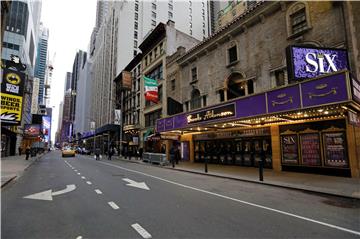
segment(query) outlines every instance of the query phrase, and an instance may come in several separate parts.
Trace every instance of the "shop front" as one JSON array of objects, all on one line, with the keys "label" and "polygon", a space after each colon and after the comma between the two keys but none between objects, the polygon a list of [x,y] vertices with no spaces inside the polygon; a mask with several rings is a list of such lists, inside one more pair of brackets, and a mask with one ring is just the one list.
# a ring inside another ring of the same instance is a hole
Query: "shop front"
[{"label": "shop front", "polygon": [[330,74],[324,75],[272,90],[245,97],[238,98],[221,104],[156,120],[156,132],[162,135],[175,134],[181,135],[180,142],[186,142],[189,146],[190,162],[202,162],[206,160],[210,163],[256,167],[261,159],[265,159],[265,167],[278,171],[292,171],[345,176],[359,177],[359,152],[355,149],[360,148],[360,143],[356,136],[360,133],[360,129],[349,121],[349,114],[355,114],[355,119],[358,115],[360,110],[360,85],[346,70]]},{"label": "shop front", "polygon": [[139,135],[140,125],[124,125],[123,129],[124,135],[124,147],[127,147],[127,152],[129,156],[138,156],[139,144]]}]

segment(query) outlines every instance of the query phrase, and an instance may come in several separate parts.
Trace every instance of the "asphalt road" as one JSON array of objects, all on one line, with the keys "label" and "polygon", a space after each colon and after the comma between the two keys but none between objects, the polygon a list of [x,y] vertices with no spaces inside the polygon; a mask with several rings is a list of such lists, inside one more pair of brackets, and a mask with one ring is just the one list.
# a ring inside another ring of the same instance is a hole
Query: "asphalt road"
[{"label": "asphalt road", "polygon": [[[306,193],[298,191],[182,172],[146,165],[136,164],[117,160],[113,161],[103,160],[97,161],[87,156],[77,156],[73,158],[62,158],[59,151],[48,154],[28,168],[22,177],[2,190],[1,233],[3,238],[161,238],[360,238],[360,201]],[[40,197],[46,200],[23,198],[43,191]]]}]

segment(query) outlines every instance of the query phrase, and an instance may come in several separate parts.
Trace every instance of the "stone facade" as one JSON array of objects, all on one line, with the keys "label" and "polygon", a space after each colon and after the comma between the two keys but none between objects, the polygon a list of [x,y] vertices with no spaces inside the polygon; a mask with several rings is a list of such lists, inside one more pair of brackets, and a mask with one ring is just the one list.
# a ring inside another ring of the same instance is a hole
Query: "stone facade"
[{"label": "stone facade", "polygon": [[[245,83],[245,95],[261,92],[279,86],[276,82],[277,73],[279,70],[283,72],[284,84],[288,83],[286,68],[286,46],[293,44],[304,44],[319,47],[327,47],[346,48],[346,34],[342,12],[342,4],[330,2],[263,2],[254,9],[241,15],[230,24],[177,59],[179,66],[178,82],[181,82],[181,90],[172,92],[177,99],[184,103],[184,111],[193,109],[186,104],[191,101],[191,93],[195,89],[200,90],[201,106],[216,104],[227,100],[227,93],[229,89],[229,78],[235,77],[237,82],[245,82],[252,80],[252,92]],[[302,8],[306,14],[306,27],[295,34],[291,34],[290,15]],[[236,61],[229,62],[229,51],[231,47],[236,47]],[[192,81],[192,71],[195,67],[197,71],[197,81]],[[220,97],[222,90],[224,95]]]}]

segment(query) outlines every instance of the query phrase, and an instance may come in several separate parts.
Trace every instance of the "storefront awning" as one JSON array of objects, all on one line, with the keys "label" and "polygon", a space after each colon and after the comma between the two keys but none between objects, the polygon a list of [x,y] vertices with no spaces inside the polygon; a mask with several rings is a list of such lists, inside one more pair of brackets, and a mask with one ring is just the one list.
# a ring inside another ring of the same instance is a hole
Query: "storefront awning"
[{"label": "storefront awning", "polygon": [[[284,87],[225,102],[225,103],[188,112],[157,120],[156,125],[156,132],[167,132],[181,130],[199,131],[206,127],[224,128],[228,122],[234,126],[239,126],[243,127],[250,126],[260,126],[265,123],[278,122],[286,122],[296,120],[301,118],[305,119],[310,118],[312,113],[316,117],[327,117],[329,114],[328,108],[342,107],[354,105],[360,107],[360,102],[357,97],[360,93],[357,89],[357,81],[351,78],[348,71],[341,71],[335,73],[326,75],[294,84]],[[341,111],[333,111],[337,113]]]}]

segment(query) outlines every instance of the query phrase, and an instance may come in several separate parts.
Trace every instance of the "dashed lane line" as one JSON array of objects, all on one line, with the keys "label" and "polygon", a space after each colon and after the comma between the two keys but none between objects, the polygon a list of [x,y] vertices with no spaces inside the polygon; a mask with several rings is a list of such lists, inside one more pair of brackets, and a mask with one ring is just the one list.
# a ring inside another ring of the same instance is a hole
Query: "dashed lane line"
[{"label": "dashed lane line", "polygon": [[142,237],[146,239],[151,238],[152,238],[151,234],[146,231],[142,226],[137,223],[131,225]]},{"label": "dashed lane line", "polygon": [[81,173],[76,173],[79,175],[81,175]]},{"label": "dashed lane line", "polygon": [[119,209],[119,208],[115,203],[111,201],[112,202],[108,202],[109,205],[115,210]]},{"label": "dashed lane line", "polygon": [[331,224],[323,222],[291,213],[284,211],[268,207],[238,199],[229,197],[227,196],[212,192],[197,188],[179,183],[169,180],[165,179],[145,173],[138,171],[129,169],[116,165],[109,163],[103,162],[99,162],[99,163],[110,166],[122,169],[126,171],[127,171],[139,174],[165,182],[179,186],[185,188],[208,194],[219,197],[225,199],[237,202],[251,206],[274,212],[292,217],[299,219],[317,224],[335,229],[353,234],[360,236],[360,231],[357,231],[346,228]]},{"label": "dashed lane line", "polygon": [[92,183],[90,181],[86,181],[87,184],[91,185]]},{"label": "dashed lane line", "polygon": [[83,176],[81,176],[82,179],[87,179]]},{"label": "dashed lane line", "polygon": [[95,192],[98,194],[102,194],[102,193],[99,189],[95,189]]}]

